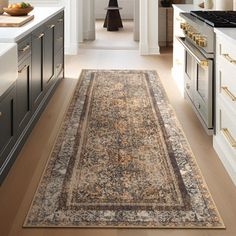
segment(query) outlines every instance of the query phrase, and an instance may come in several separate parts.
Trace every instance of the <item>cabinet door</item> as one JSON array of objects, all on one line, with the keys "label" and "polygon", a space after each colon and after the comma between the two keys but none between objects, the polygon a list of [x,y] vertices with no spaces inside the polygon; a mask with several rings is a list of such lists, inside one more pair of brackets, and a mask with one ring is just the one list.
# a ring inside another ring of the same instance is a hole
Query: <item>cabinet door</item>
[{"label": "cabinet door", "polygon": [[34,110],[35,110],[41,101],[43,96],[43,52],[44,36],[43,29],[33,33],[32,40],[32,73],[31,88],[32,108]]},{"label": "cabinet door", "polygon": [[27,124],[30,118],[31,112],[31,92],[30,94],[31,88],[31,57],[28,57],[19,67],[18,77],[16,83],[16,104],[17,128],[17,132],[20,133],[23,131]]},{"label": "cabinet door", "polygon": [[13,144],[15,132],[14,131],[14,119],[15,111],[14,113],[15,105],[15,87],[4,95],[0,101],[0,168],[4,161],[7,156],[7,155],[14,143]]},{"label": "cabinet door", "polygon": [[55,72],[55,76],[57,80],[62,79],[64,76],[64,51],[62,48],[61,51],[60,50],[56,56],[55,54],[55,70],[54,68]]},{"label": "cabinet door", "polygon": [[54,22],[49,22],[46,27],[44,38],[44,49],[43,68],[43,72],[44,86],[47,87],[51,79],[53,78],[54,74],[54,32],[55,24],[52,23]]},{"label": "cabinet door", "polygon": [[60,14],[57,18],[56,20],[55,29],[54,46],[55,54],[58,54],[59,50],[60,52],[63,47],[64,49],[64,15],[62,14]]}]

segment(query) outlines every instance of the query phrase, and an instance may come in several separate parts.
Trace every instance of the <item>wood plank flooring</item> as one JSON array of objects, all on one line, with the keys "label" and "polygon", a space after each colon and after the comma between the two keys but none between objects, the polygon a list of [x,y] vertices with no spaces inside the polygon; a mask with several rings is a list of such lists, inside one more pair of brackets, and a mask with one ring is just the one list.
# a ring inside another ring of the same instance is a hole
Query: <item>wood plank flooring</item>
[{"label": "wood plank flooring", "polygon": [[[225,170],[212,147],[212,137],[207,136],[198,120],[190,107],[181,95],[171,77],[172,55],[170,50],[166,50],[159,56],[139,56],[138,51],[132,50],[128,51],[92,50],[81,50],[78,55],[66,57],[66,79],[62,81],[27,141],[18,157],[9,174],[0,188],[0,236],[7,236],[90,236],[94,235],[99,236],[185,236],[236,236],[236,189]],[[218,208],[223,218],[227,228],[226,230],[172,230],[167,229],[163,230],[159,229],[154,230],[146,229],[78,229],[74,228],[62,229],[26,229],[22,228],[23,221],[27,213],[41,176],[49,156],[64,115],[72,95],[81,69],[92,69],[96,68],[107,69],[152,69],[157,70],[166,89],[170,101],[173,106],[182,125],[203,174]]]}]

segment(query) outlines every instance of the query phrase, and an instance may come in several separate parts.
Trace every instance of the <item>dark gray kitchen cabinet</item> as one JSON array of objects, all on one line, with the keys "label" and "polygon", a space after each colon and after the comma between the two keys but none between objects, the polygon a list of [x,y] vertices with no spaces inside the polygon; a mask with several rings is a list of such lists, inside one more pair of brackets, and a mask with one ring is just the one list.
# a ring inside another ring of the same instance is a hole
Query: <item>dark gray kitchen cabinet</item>
[{"label": "dark gray kitchen cabinet", "polygon": [[0,149],[0,174],[1,174],[4,168],[3,164],[9,153],[14,144],[15,134],[14,117],[15,119],[15,102],[16,98],[15,87],[15,83],[11,88],[0,97]]},{"label": "dark gray kitchen cabinet", "polygon": [[55,23],[54,45],[54,77],[57,77],[55,78],[60,79],[64,77],[64,36],[64,14],[62,13],[56,18]]},{"label": "dark gray kitchen cabinet", "polygon": [[52,21],[51,21],[46,24],[46,28],[44,38],[44,51],[43,68],[44,87],[47,88],[51,79],[53,78],[54,74],[54,34],[55,24],[54,20]]},{"label": "dark gray kitchen cabinet", "polygon": [[54,39],[54,52],[55,56],[63,47],[64,43],[64,15],[62,12],[62,14],[58,16],[55,20],[55,24]]},{"label": "dark gray kitchen cabinet", "polygon": [[44,86],[43,83],[43,74],[44,68],[43,70],[44,60],[44,52],[43,48],[45,40],[44,37],[44,27],[41,27],[40,29],[33,32],[32,35],[32,68],[31,89],[31,96],[32,110],[38,109],[37,108],[41,101],[43,97]]},{"label": "dark gray kitchen cabinet", "polygon": [[18,42],[18,77],[15,83],[14,89],[5,96],[0,96],[0,181],[0,185],[25,142],[27,138],[48,102],[53,93],[54,89],[60,80],[64,78],[64,12],[59,13],[40,25]]},{"label": "dark gray kitchen cabinet", "polygon": [[17,134],[19,134],[23,131],[30,119],[31,113],[31,58],[29,57],[22,62],[23,63],[19,66],[18,77],[16,81],[16,124]]}]

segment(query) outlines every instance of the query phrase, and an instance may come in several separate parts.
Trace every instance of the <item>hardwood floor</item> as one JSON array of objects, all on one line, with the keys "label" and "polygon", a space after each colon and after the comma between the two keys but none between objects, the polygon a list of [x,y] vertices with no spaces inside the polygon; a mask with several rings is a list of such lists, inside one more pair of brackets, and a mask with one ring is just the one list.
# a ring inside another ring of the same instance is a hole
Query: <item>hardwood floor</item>
[{"label": "hardwood floor", "polygon": [[[66,79],[61,82],[47,107],[36,125],[18,157],[11,170],[0,189],[0,235],[3,236],[67,236],[90,236],[94,235],[101,236],[155,236],[153,235],[164,236],[168,235],[175,236],[236,236],[236,188],[230,179],[212,147],[212,137],[207,136],[198,120],[190,107],[179,93],[171,77],[172,55],[170,50],[166,50],[159,56],[148,56],[140,57],[135,50],[126,51],[114,50],[116,51],[104,50],[81,50],[79,55],[66,57]],[[157,70],[166,89],[169,99],[175,110],[185,132],[207,184],[225,223],[227,228],[226,230],[195,230],[167,229],[163,230],[159,229],[154,230],[146,229],[80,229],[74,228],[62,229],[58,228],[48,229],[29,229],[21,228],[43,171],[48,159],[65,112],[67,108],[81,70],[86,68],[115,69],[152,69]]]}]

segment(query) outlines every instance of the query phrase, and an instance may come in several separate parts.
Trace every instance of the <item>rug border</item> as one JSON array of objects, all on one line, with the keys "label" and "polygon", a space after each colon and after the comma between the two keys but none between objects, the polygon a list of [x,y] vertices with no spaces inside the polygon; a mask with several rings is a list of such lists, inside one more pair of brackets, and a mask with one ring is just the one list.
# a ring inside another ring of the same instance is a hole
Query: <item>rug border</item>
[{"label": "rug border", "polygon": [[[82,69],[79,75],[78,81],[76,84],[68,103],[68,107],[65,110],[64,114],[57,133],[51,149],[46,163],[43,170],[39,181],[36,189],[34,192],[33,197],[30,204],[22,225],[22,228],[27,228],[31,229],[35,228],[56,228],[60,229],[64,228],[65,229],[69,228],[92,229],[182,229],[195,230],[193,229],[202,230],[215,230],[217,229],[226,230],[226,226],[223,220],[216,204],[210,191],[204,176],[197,162],[197,160],[185,133],[183,127],[178,118],[175,109],[171,103],[164,86],[160,76],[156,70],[152,70],[144,69],[145,70],[137,69]],[[205,187],[208,192],[209,197],[213,204],[216,212],[222,225],[223,226],[214,226],[210,227],[198,226],[189,227],[171,226],[130,226],[92,226],[88,225],[84,226],[77,226],[73,225],[61,226],[55,225],[51,226],[45,225],[35,226],[31,226],[27,225],[27,221],[30,211],[33,206],[34,201],[39,188],[42,181],[48,165],[51,155],[54,150],[54,147],[60,134],[61,128],[63,125],[64,120],[70,107],[71,102],[74,96],[77,87],[81,85],[82,80],[83,76],[86,72],[107,72],[110,71],[124,71],[129,72],[127,71],[143,72],[145,73],[150,72],[156,75],[159,80],[161,85],[160,87],[161,91],[166,98],[166,102],[171,110],[174,116],[174,120],[175,122],[181,130],[182,134],[186,141],[186,144],[189,149],[190,154],[192,154],[192,159],[195,164],[201,178],[203,186]]]}]

